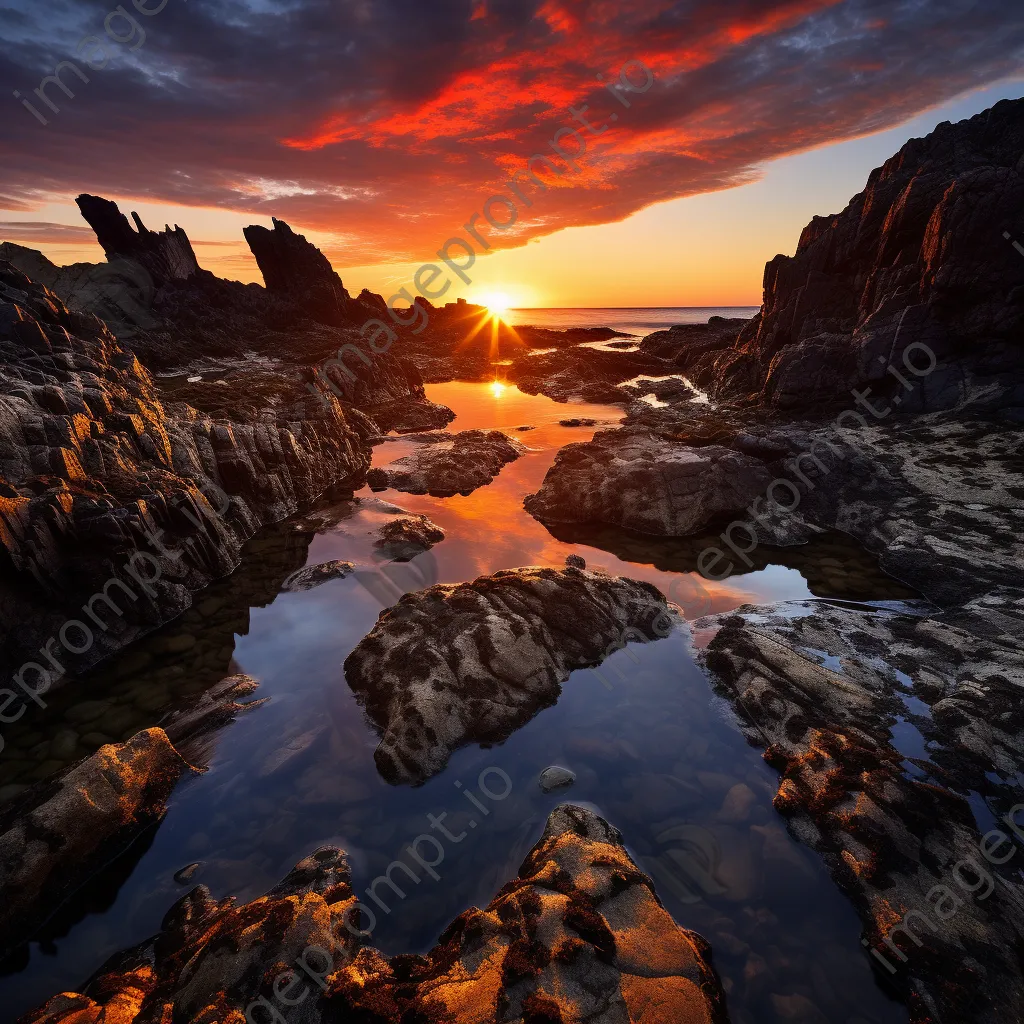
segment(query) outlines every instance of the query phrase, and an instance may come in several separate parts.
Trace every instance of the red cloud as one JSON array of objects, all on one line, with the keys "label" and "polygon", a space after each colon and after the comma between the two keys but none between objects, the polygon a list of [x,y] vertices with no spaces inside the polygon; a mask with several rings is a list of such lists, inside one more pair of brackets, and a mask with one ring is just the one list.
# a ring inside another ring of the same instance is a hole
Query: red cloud
[{"label": "red cloud", "polygon": [[[93,73],[91,83],[44,128],[13,102],[0,127],[9,155],[0,162],[0,194],[38,202],[87,190],[117,197],[234,209],[255,217],[276,214],[301,229],[326,232],[337,265],[430,258],[494,194],[510,195],[507,181],[536,154],[546,154],[561,172],[538,170],[547,188],[532,188],[509,229],[480,228],[494,248],[516,245],[562,228],[618,220],[649,204],[748,181],[766,159],[894,124],[921,109],[1016,71],[1024,48],[1024,24],[1007,5],[922,5],[916,0],[648,0],[630,3],[585,0],[383,0],[369,4],[295,0],[268,13],[226,14],[216,5],[167,7],[140,62]],[[0,70],[24,94],[52,62],[48,11],[87,0],[38,0],[38,46],[34,50],[22,25]],[[640,60],[657,75],[652,89],[624,96],[627,108],[605,88],[625,64]],[[550,145],[560,131],[567,156],[587,144],[571,172]],[[568,113],[583,106],[601,134],[591,134]]]}]

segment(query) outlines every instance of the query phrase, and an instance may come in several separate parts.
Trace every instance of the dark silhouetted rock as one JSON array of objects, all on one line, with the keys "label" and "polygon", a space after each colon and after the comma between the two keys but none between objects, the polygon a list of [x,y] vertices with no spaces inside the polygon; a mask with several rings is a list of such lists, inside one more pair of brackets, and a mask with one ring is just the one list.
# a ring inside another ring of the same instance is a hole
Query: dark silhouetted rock
[{"label": "dark silhouetted rock", "polygon": [[[866,188],[838,215],[814,218],[802,234],[794,257],[779,255],[765,266],[763,310],[728,346],[718,330],[699,332],[674,352],[675,363],[716,398],[741,398],[779,409],[793,410],[852,403],[851,390],[868,388],[880,407],[899,397],[902,413],[954,408],[968,402],[980,407],[1024,406],[1024,260],[1004,236],[1024,205],[1024,99],[1001,101],[990,109],[958,124],[942,123],[928,137],[911,140],[869,178]],[[916,379],[903,358],[920,369],[929,365],[929,349],[940,364],[926,379]],[[660,355],[676,338],[660,336],[641,347]],[[909,395],[888,365],[920,385]],[[673,328],[681,340],[687,329]]]},{"label": "dark silhouetted rock", "polygon": [[186,232],[176,225],[173,231],[168,225],[163,232],[155,232],[146,228],[136,212],[131,215],[138,230],[133,229],[128,220],[120,211],[116,203],[93,195],[82,194],[75,200],[83,216],[95,232],[98,241],[108,259],[113,260],[119,257],[136,261],[148,271],[157,285],[173,280],[185,280],[201,271]]},{"label": "dark silhouetted rock", "polygon": [[324,323],[337,325],[355,323],[360,326],[371,317],[361,302],[353,301],[327,257],[303,236],[295,233],[286,222],[273,218],[273,229],[252,225],[244,228],[243,233],[262,274],[268,291],[283,296],[307,309],[311,317]]}]

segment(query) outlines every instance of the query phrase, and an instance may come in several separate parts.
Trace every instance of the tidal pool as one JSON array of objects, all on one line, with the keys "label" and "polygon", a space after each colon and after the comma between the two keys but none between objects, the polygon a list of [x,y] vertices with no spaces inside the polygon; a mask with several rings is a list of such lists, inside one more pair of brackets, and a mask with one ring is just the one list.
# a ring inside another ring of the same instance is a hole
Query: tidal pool
[{"label": "tidal pool", "polygon": [[[559,448],[619,422],[619,409],[524,395],[513,386],[454,383],[427,386],[428,396],[458,413],[450,429],[501,428],[531,449],[472,495],[438,498],[368,490],[263,533],[248,544],[241,569],[198,596],[193,610],[58,695],[50,707],[7,738],[15,757],[0,759],[0,784],[23,784],[88,751],[85,735],[130,735],[230,670],[252,674],[268,702],[244,714],[217,735],[208,772],[181,782],[162,822],[69,903],[5,964],[0,979],[0,1018],[7,1023],[59,991],[78,988],[110,955],[155,933],[170,906],[196,883],[244,902],[274,886],[298,860],[322,844],[347,850],[359,894],[398,857],[417,867],[403,851],[441,815],[449,834],[435,880],[417,868],[418,882],[398,872],[403,898],[384,887],[372,941],[387,953],[427,951],[450,921],[469,905],[484,906],[516,872],[554,806],[566,800],[590,806],[622,831],[631,854],[656,880],[659,894],[678,922],[711,942],[734,1024],[773,1024],[802,1019],[851,1024],[906,1022],[907,1012],[877,985],[862,947],[859,922],[817,856],[793,840],[772,805],[778,776],[743,738],[728,704],[716,696],[694,659],[693,642],[684,628],[653,644],[631,644],[594,671],[574,671],[555,706],[542,711],[500,745],[458,749],[445,770],[417,788],[388,785],[378,774],[373,759],[376,737],[346,683],[341,664],[383,610],[404,591],[524,565],[562,565],[571,552],[608,571],[654,582],[692,618],[749,603],[819,596],[871,601],[911,596],[877,570],[871,558],[844,538],[827,538],[815,548],[769,553],[762,568],[721,583],[694,582],[694,542],[663,542],[615,531],[549,531],[524,511],[521,499],[538,487]],[[374,556],[375,529],[389,517],[381,501],[428,515],[448,533],[445,540],[407,565],[381,565]],[[361,571],[305,592],[280,592],[291,571],[331,559],[353,560]],[[573,787],[545,795],[536,779],[549,764],[565,766],[577,774]],[[398,438],[375,448],[375,465],[394,460],[417,442]],[[187,884],[176,883],[174,873],[195,861],[200,865]],[[566,418],[594,418],[595,427],[560,427]],[[86,700],[102,707],[85,722],[80,709]],[[472,789],[486,813],[466,798]]]}]

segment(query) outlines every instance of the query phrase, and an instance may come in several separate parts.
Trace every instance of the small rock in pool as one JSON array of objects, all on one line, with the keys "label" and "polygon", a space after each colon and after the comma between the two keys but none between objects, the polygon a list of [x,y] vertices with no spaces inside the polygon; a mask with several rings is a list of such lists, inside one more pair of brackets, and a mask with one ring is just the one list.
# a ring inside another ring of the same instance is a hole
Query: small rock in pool
[{"label": "small rock in pool", "polygon": [[516,432],[524,432],[536,429],[534,425],[523,425],[515,427]]},{"label": "small rock in pool", "polygon": [[538,780],[541,788],[546,794],[558,789],[565,788],[572,785],[576,778],[575,773],[568,769],[558,766],[550,766],[541,773]]},{"label": "small rock in pool", "polygon": [[581,569],[581,570],[586,569],[586,561],[582,556],[575,554],[571,554],[566,557],[565,562],[566,568],[571,567]]},{"label": "small rock in pool", "polygon": [[564,427],[587,427],[597,425],[597,420],[590,418],[572,418],[570,419],[564,419],[559,421],[559,424]]},{"label": "small rock in pool", "polygon": [[177,871],[173,876],[175,881],[179,884],[188,884],[198,870],[200,866],[199,862],[194,862]]},{"label": "small rock in pool", "polygon": [[423,514],[411,515],[406,514],[386,523],[379,530],[375,546],[382,557],[386,557],[397,562],[409,561],[445,538],[445,533],[439,526]]},{"label": "small rock in pool", "polygon": [[281,587],[281,592],[297,592],[310,590],[331,580],[346,578],[354,569],[354,564],[346,561],[333,560],[327,562],[305,567],[291,574],[284,582]]}]

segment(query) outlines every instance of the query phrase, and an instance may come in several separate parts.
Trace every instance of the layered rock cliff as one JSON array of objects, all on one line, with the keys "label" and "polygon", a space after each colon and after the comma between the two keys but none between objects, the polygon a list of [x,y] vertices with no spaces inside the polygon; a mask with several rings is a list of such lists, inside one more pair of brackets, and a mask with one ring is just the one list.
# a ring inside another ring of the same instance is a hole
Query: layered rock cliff
[{"label": "layered rock cliff", "polygon": [[911,373],[894,354],[913,346],[908,357],[918,369],[928,365],[927,345],[941,365],[902,407],[905,412],[952,408],[967,402],[989,408],[1024,405],[1024,260],[1010,241],[1024,230],[1024,99],[1004,102],[958,125],[944,122],[925,138],[913,139],[871,175],[866,186],[839,215],[816,217],[803,231],[794,256],[777,255],[765,268],[763,308],[739,335],[679,328],[648,337],[642,349],[672,356],[677,367],[721,399],[743,398],[784,411],[850,402],[851,389],[869,387],[878,398],[903,397],[900,382],[887,370],[890,363],[904,375]]},{"label": "layered rock cliff", "polygon": [[[192,593],[236,566],[241,543],[261,525],[291,515],[333,485],[361,485],[370,455],[337,399],[317,382],[315,397],[270,389],[262,409],[240,422],[207,414],[181,402],[163,404],[147,371],[92,314],[69,310],[53,292],[34,283],[8,263],[0,263],[0,553],[5,569],[0,587],[0,666],[9,673],[25,662],[50,664],[40,649],[70,619],[83,620],[92,640],[82,632],[60,637],[59,663],[80,667],[185,609]],[[83,612],[83,604],[104,588],[115,590],[99,604]]]}]

